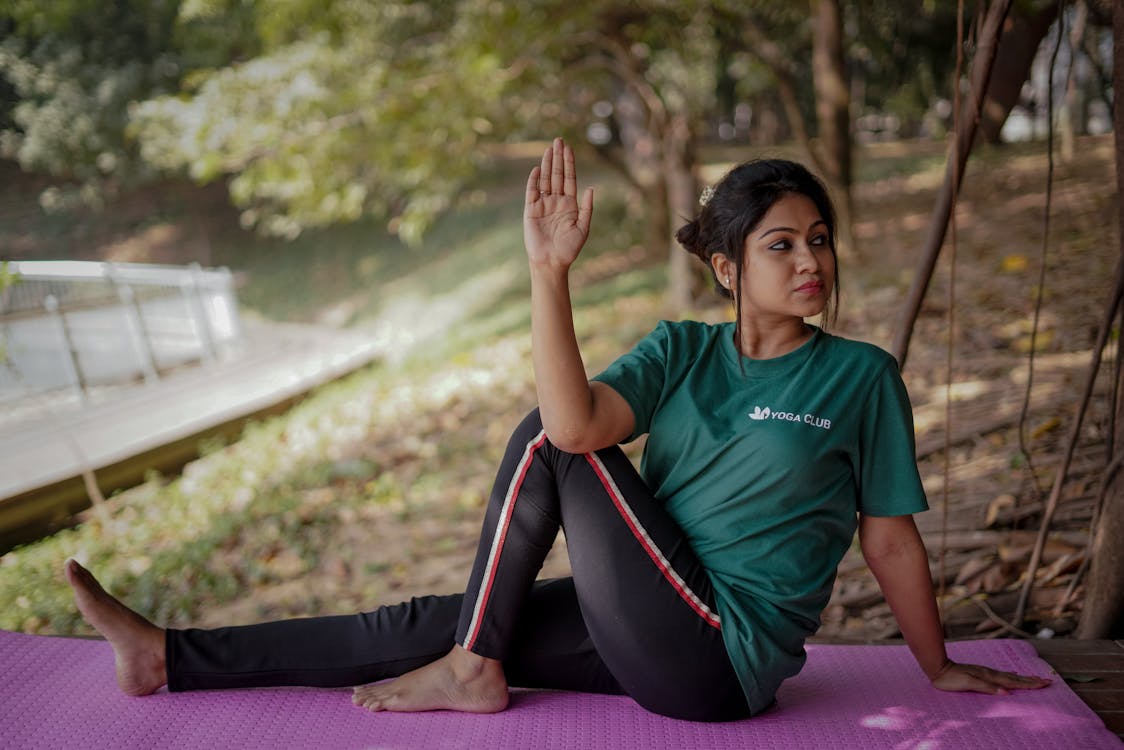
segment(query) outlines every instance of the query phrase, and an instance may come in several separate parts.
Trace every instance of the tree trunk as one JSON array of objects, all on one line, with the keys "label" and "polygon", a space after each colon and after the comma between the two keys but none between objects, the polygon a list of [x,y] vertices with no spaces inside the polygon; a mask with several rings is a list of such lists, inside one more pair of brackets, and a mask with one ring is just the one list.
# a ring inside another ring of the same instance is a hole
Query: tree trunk
[{"label": "tree trunk", "polygon": [[644,242],[646,251],[654,257],[656,253],[662,253],[669,237],[674,230],[671,216],[668,211],[667,186],[664,170],[659,162],[660,145],[658,135],[652,132],[653,116],[646,108],[643,101],[630,88],[622,88],[614,100],[614,115],[617,122],[623,153],[621,166],[637,194],[637,200],[630,203],[641,208],[645,230]]},{"label": "tree trunk", "polygon": [[900,368],[904,369],[914,324],[918,316],[942,247],[952,212],[954,187],[958,190],[963,177],[976,132],[982,106],[983,92],[987,90],[993,64],[1001,38],[1003,22],[1011,6],[1011,0],[993,0],[987,11],[980,33],[978,46],[972,62],[970,95],[967,108],[960,119],[957,134],[955,151],[950,150],[944,180],[931,216],[924,243],[921,249],[921,260],[907,296],[904,311],[895,331],[892,350]]},{"label": "tree trunk", "polygon": [[[775,92],[784,114],[785,123],[792,136],[804,149],[814,171],[826,175],[828,169],[823,157],[813,143],[798,99],[796,74],[788,52],[777,43],[772,35],[748,18],[742,20],[742,28],[746,41],[745,50],[769,68],[775,81]],[[775,117],[775,113],[765,110],[762,120],[769,116]],[[769,144],[779,142],[781,138],[765,142]]]},{"label": "tree trunk", "polygon": [[[1110,481],[1099,518],[1091,554],[1091,563],[1083,610],[1076,636],[1085,639],[1124,638],[1124,530],[1124,475],[1118,470]],[[1114,41],[1114,138],[1118,194],[1124,197],[1124,0],[1115,0],[1113,15]],[[1119,399],[1115,416],[1114,447],[1114,460],[1124,452],[1124,399]],[[1124,201],[1117,200],[1120,230],[1120,262],[1124,263]],[[1124,377],[1119,372],[1117,377],[1124,381]],[[1124,387],[1124,382],[1118,382],[1118,387]]]},{"label": "tree trunk", "polygon": [[[694,140],[688,117],[685,113],[672,114],[663,141],[663,158],[664,178],[667,188],[667,200],[668,214],[673,224],[679,220],[691,220],[697,212],[698,185],[694,170]],[[672,310],[683,311],[691,306],[696,288],[696,270],[693,266],[693,259],[671,235],[669,248],[667,303]]]},{"label": "tree trunk", "polygon": [[815,32],[813,36],[813,86],[815,91],[818,135],[825,178],[833,194],[838,213],[837,250],[844,255],[853,249],[851,226],[852,206],[850,191],[852,183],[852,163],[850,101],[850,87],[846,73],[843,49],[843,22],[839,0],[818,0],[815,9]]},{"label": "tree trunk", "polygon": [[852,180],[852,166],[850,132],[850,89],[846,75],[842,39],[843,30],[839,0],[817,0],[815,12],[815,32],[813,36],[813,85],[815,93],[818,134],[821,144],[825,177],[843,188],[849,188]]},{"label": "tree trunk", "polygon": [[1070,70],[1066,80],[1065,100],[1059,113],[1060,147],[1060,155],[1063,161],[1072,162],[1075,156],[1076,137],[1084,133],[1084,114],[1081,93],[1081,74],[1074,58],[1082,47],[1088,15],[1088,7],[1083,0],[1078,0],[1069,39],[1070,61]]},{"label": "tree trunk", "polygon": [[996,144],[1000,142],[1000,132],[1011,110],[1019,100],[1023,84],[1027,78],[1041,42],[1057,17],[1057,3],[1050,0],[1043,7],[1020,12],[1021,5],[1016,3],[1004,26],[1001,43],[995,59],[991,79],[981,114],[979,127],[980,135],[987,143]]},{"label": "tree trunk", "polygon": [[673,225],[678,217],[693,218],[696,212],[695,146],[688,112],[668,108],[663,98],[644,75],[645,63],[637,58],[628,42],[609,33],[610,51],[616,64],[611,67],[623,86],[616,100],[616,114],[624,153],[623,162],[633,186],[645,194],[646,202],[660,201],[649,216],[649,229],[646,239],[655,243],[651,247],[670,247],[668,255],[666,300],[674,310],[686,310],[691,304],[694,285],[688,254],[673,239]]}]

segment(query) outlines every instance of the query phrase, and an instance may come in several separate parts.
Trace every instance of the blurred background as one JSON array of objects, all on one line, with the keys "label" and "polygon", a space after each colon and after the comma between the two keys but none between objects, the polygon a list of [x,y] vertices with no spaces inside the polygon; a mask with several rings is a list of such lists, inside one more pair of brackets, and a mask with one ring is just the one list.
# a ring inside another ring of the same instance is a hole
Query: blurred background
[{"label": "blurred background", "polygon": [[[958,44],[958,4],[949,0],[880,0],[587,2],[462,0],[0,0],[0,627],[34,633],[85,633],[61,577],[61,561],[74,555],[137,609],[167,626],[210,625],[371,608],[416,594],[458,591],[471,563],[481,511],[509,430],[534,403],[520,216],[526,175],[556,134],[576,145],[580,182],[596,186],[593,235],[573,274],[576,322],[591,375],[665,318],[729,319],[701,267],[673,244],[673,231],[696,211],[699,192],[732,165],[757,156],[803,160],[827,182],[840,210],[841,310],[834,331],[889,347],[912,340],[905,375],[916,410],[919,458],[934,510],[921,517],[951,635],[1071,635],[1088,603],[1087,588],[1112,441],[1114,373],[1090,368],[1120,246],[1114,167],[1112,4],[1106,0],[1011,2],[997,44],[987,24],[998,3],[965,2]],[[822,633],[857,640],[899,635],[858,554],[846,557]],[[973,153],[961,168],[955,231],[929,280],[922,250],[933,241],[954,129]],[[1066,438],[1091,371],[1094,389],[1068,458]],[[543,574],[567,572],[561,538]],[[924,302],[914,317],[902,312],[919,279]],[[975,77],[989,49],[996,51],[986,89]],[[1047,496],[1060,471],[1064,490],[1052,511]],[[982,91],[978,126],[963,115]],[[1035,584],[1023,612],[1017,600],[1029,577]],[[1115,360],[1116,327],[1103,359]]]}]

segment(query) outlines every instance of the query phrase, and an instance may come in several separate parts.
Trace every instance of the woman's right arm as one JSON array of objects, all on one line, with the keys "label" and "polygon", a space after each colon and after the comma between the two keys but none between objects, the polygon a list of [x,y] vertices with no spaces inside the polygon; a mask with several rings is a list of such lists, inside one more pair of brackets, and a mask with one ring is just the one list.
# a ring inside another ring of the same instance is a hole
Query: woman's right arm
[{"label": "woman's right arm", "polygon": [[571,148],[559,138],[545,151],[541,164],[533,169],[528,179],[524,213],[524,240],[530,266],[532,317],[532,353],[540,412],[548,438],[560,449],[577,454],[597,450],[619,442],[631,434],[635,422],[631,408],[618,393],[605,384],[588,382],[576,338],[568,280],[569,268],[576,259],[588,236],[592,212],[592,188],[587,188],[578,202],[574,157]]}]

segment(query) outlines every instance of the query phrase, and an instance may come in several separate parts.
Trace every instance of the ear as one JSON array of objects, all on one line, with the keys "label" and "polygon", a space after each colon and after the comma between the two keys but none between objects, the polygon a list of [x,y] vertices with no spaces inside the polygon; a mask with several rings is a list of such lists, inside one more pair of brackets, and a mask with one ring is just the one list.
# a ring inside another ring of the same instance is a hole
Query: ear
[{"label": "ear", "polygon": [[710,263],[717,279],[722,285],[732,292],[737,277],[735,270],[734,265],[726,255],[716,253],[710,257]]}]

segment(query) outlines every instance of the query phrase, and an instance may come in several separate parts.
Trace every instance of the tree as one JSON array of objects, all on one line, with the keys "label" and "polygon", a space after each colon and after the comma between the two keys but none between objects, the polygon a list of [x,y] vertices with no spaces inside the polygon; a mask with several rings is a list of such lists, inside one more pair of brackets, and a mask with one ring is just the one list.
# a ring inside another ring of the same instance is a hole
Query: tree
[{"label": "tree", "polygon": [[[952,0],[858,0],[844,6],[850,16],[845,25],[855,30],[848,35],[847,51],[856,118],[871,115],[881,119],[890,118],[890,135],[933,137],[943,135],[945,122],[933,116],[934,104],[949,97],[949,80],[955,65],[955,45],[958,7]],[[910,65],[901,64],[908,58]]]},{"label": "tree", "polygon": [[[1102,509],[1099,515],[1092,549],[1088,584],[1084,607],[1077,631],[1078,638],[1124,638],[1124,547],[1121,542],[1124,537],[1124,477],[1119,469],[1124,460],[1124,400],[1117,396],[1115,406],[1112,455],[1105,479],[1106,485]],[[1124,84],[1124,0],[1116,0],[1113,11],[1115,96],[1114,101],[1114,130],[1118,195],[1124,194]],[[1117,274],[1124,270],[1124,202],[1117,200],[1117,218],[1121,231],[1121,243]],[[1118,395],[1124,387],[1124,368],[1118,368],[1116,388]],[[1120,308],[1120,325],[1124,327],[1124,308]]]},{"label": "tree", "polygon": [[47,4],[16,0],[0,3],[0,30],[4,31],[0,46],[0,156],[17,161],[24,170],[48,173],[79,188],[69,194],[56,189],[45,194],[44,202],[48,207],[75,196],[95,203],[104,191],[123,181],[141,178],[146,170],[124,135],[129,103],[159,92],[175,90],[179,80],[180,60],[174,50],[172,34],[178,1],[118,0],[103,3],[92,0],[61,0]]},{"label": "tree", "polygon": [[852,245],[851,231],[852,213],[851,194],[852,178],[852,152],[850,84],[844,61],[844,37],[842,11],[839,0],[816,0],[814,5],[813,66],[813,83],[816,95],[817,129],[821,146],[819,156],[825,178],[834,188],[839,206],[841,234],[843,247],[849,250]]},{"label": "tree", "polygon": [[1000,133],[1013,107],[1017,104],[1042,40],[1057,18],[1058,3],[1054,0],[1038,0],[1038,2],[1020,2],[1014,3],[1003,30],[1002,40],[996,56],[992,75],[981,112],[979,129],[980,135],[987,143],[996,144],[1000,143]]},{"label": "tree", "polygon": [[[934,83],[949,72],[953,35],[946,32],[955,18],[955,4],[944,2],[886,2],[882,0],[812,0],[810,7],[802,4],[749,3],[737,16],[745,36],[746,49],[770,70],[785,115],[794,135],[837,199],[842,248],[854,247],[850,232],[853,134],[852,122],[856,114],[871,110],[880,115],[893,115],[917,127],[938,93]],[[912,64],[905,75],[900,60],[908,53]]]},{"label": "tree", "polygon": [[[483,104],[497,100],[511,71],[501,69],[496,56],[460,34],[450,3],[329,3],[322,5],[267,0],[257,3],[256,56],[192,76],[185,93],[148,100],[135,108],[132,126],[146,162],[168,171],[184,170],[200,183],[229,177],[232,199],[243,208],[243,223],[277,235],[294,236],[306,227],[351,220],[370,213],[392,217],[392,227],[408,240],[415,239],[428,221],[446,206],[479,165],[481,139],[494,129]],[[221,5],[199,10],[212,23],[226,11]]]},{"label": "tree", "polygon": [[698,131],[715,104],[716,78],[714,66],[722,41],[720,19],[707,2],[679,3],[654,2],[646,4],[615,4],[603,6],[572,39],[559,38],[556,42],[572,46],[584,63],[559,75],[611,104],[611,114],[621,149],[601,148],[602,157],[621,171],[637,194],[637,199],[652,208],[647,216],[649,248],[668,248],[668,299],[671,306],[680,310],[690,305],[696,286],[688,255],[672,240],[674,221],[688,219],[696,213],[699,192],[696,170]]},{"label": "tree", "polygon": [[[192,78],[188,94],[156,98],[135,108],[134,128],[147,162],[169,170],[185,169],[200,182],[230,176],[233,200],[243,207],[245,223],[291,237],[304,227],[376,213],[391,216],[391,226],[410,241],[480,167],[486,143],[554,131],[583,138],[593,104],[606,101],[620,147],[599,150],[655,208],[651,235],[667,246],[673,216],[693,216],[698,194],[694,171],[696,132],[714,100],[715,19],[706,2],[572,4],[557,0],[512,4],[474,0],[359,4],[331,2],[313,17],[300,16],[272,22],[270,35],[259,33],[260,56]],[[679,305],[688,300],[686,254],[672,248],[671,289]],[[264,16],[272,5],[290,6],[281,0],[262,0],[258,12]]]},{"label": "tree", "polygon": [[[313,226],[377,215],[409,242],[477,175],[493,144],[558,133],[580,141],[597,125],[596,151],[623,174],[648,214],[648,247],[669,254],[669,296],[675,308],[689,305],[698,281],[672,237],[675,223],[697,212],[699,138],[731,107],[745,101],[769,108],[779,98],[793,132],[807,145],[818,170],[836,190],[847,238],[852,110],[866,106],[850,97],[857,68],[868,91],[904,89],[899,53],[876,40],[888,28],[912,40],[925,38],[916,17],[941,17],[950,0],[889,3],[884,0],[814,0],[814,4],[727,0],[645,0],[586,3],[540,0],[506,4],[487,0],[326,0],[115,0],[113,7],[126,17],[119,29],[104,29],[95,0],[61,0],[45,27],[31,0],[10,0],[5,19],[20,24],[20,54],[9,57],[1,81],[16,81],[13,111],[19,116],[6,141],[27,169],[51,169],[52,158],[64,175],[111,167],[116,178],[136,164],[137,172],[186,173],[200,183],[226,180],[245,226],[288,237]],[[134,60],[105,50],[138,48],[139,71],[165,71],[165,78],[144,77],[106,102],[86,93],[75,102],[70,123],[94,119],[102,142],[80,154],[52,144],[66,136],[30,114],[49,112],[64,96],[35,97],[53,59],[46,51],[34,74],[20,78],[32,51],[57,37],[99,52],[78,56],[70,78],[91,75],[91,82],[66,89],[88,93],[113,76],[87,64],[91,60]],[[917,62],[940,57],[927,51]]]},{"label": "tree", "polygon": [[912,282],[900,320],[896,326],[891,350],[900,367],[904,369],[914,325],[919,314],[941,251],[954,206],[953,200],[962,183],[977,130],[979,120],[995,59],[1001,46],[1002,29],[1011,5],[1011,0],[993,0],[987,8],[971,65],[970,90],[964,113],[957,126],[953,146],[949,151],[944,178],[930,220],[920,254],[919,266]]}]

